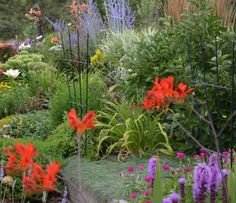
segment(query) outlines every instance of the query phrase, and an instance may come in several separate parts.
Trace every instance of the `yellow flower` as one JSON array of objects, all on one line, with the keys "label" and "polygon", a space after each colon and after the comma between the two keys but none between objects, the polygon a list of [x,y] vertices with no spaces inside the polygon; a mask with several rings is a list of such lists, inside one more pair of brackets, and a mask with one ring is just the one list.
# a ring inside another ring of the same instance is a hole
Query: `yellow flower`
[{"label": "yellow flower", "polygon": [[106,61],[106,60],[101,50],[99,49],[97,49],[96,52],[97,53],[93,56],[92,56],[90,60],[92,65],[94,65],[94,66],[98,64],[99,63],[100,63],[104,64]]},{"label": "yellow flower", "polygon": [[6,83],[2,82],[0,82],[0,88],[5,88],[10,89],[12,87]]}]

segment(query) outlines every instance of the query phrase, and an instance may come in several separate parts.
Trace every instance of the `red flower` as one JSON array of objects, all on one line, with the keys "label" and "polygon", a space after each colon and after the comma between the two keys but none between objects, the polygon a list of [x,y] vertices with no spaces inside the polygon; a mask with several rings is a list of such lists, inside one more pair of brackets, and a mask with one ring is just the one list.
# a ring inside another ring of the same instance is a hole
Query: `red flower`
[{"label": "red flower", "polygon": [[182,152],[178,152],[177,154],[177,158],[181,159],[185,158],[185,153]]},{"label": "red flower", "polygon": [[152,180],[153,179],[149,176],[147,176],[143,179],[147,182],[151,182]]},{"label": "red flower", "polygon": [[136,193],[132,193],[131,195],[130,193],[130,198],[135,199],[136,199],[138,195]]},{"label": "red flower", "polygon": [[4,76],[3,75],[3,71],[4,70],[0,69],[0,77]]},{"label": "red flower", "polygon": [[177,89],[174,89],[174,78],[173,76],[169,76],[169,77],[161,79],[159,83],[159,81],[158,77],[155,77],[153,88],[147,92],[144,98],[144,108],[147,109],[151,109],[156,107],[160,108],[160,107],[164,108],[168,108],[171,103],[183,103],[187,95],[188,94],[194,91],[194,89],[193,88],[187,89],[187,85],[181,82],[179,84]]},{"label": "red flower", "polygon": [[170,165],[168,164],[164,164],[162,167],[162,169],[166,171],[170,169]]},{"label": "red flower", "polygon": [[191,171],[191,168],[187,167],[185,167],[184,169],[184,173],[185,172],[187,173]]},{"label": "red flower", "polygon": [[77,116],[76,111],[77,110],[73,109],[68,113],[68,119],[70,123],[70,128],[76,128],[78,136],[79,135],[81,135],[88,129],[97,127],[93,123],[96,118],[96,116],[94,112],[89,112],[82,118],[82,122],[81,120],[80,122]]},{"label": "red flower", "polygon": [[35,146],[31,143],[29,143],[25,145],[21,143],[16,143],[14,149],[15,153],[10,152],[12,151],[11,147],[7,147],[6,152],[6,153],[8,157],[8,161],[7,165],[3,166],[3,167],[7,174],[12,175],[24,172],[25,171],[30,168],[33,163],[33,162],[32,158],[37,157],[36,149]]},{"label": "red flower", "polygon": [[133,173],[134,173],[135,170],[133,166],[129,166],[128,168],[128,172]]},{"label": "red flower", "polygon": [[139,171],[140,170],[144,170],[145,168],[145,166],[141,164],[141,165],[138,166]]},{"label": "red flower", "polygon": [[56,175],[59,173],[60,169],[60,164],[55,162],[54,161],[51,165],[47,165],[47,173],[45,173],[41,166],[35,163],[33,165],[31,174],[29,176],[23,175],[23,180],[24,192],[27,196],[42,192],[48,190],[48,191],[52,191],[55,190],[55,183],[57,182]]}]

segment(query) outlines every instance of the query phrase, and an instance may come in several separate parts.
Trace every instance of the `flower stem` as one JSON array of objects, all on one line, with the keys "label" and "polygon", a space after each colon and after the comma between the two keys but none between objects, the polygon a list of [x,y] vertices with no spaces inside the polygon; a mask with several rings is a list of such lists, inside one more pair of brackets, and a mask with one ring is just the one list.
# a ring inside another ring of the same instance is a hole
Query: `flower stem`
[{"label": "flower stem", "polygon": [[80,173],[81,167],[80,169],[81,164],[80,149],[81,151],[80,146],[80,135],[77,135],[77,142],[78,148],[77,152],[78,164],[78,174],[77,172],[79,183],[78,182],[79,193],[81,190],[81,178]]}]

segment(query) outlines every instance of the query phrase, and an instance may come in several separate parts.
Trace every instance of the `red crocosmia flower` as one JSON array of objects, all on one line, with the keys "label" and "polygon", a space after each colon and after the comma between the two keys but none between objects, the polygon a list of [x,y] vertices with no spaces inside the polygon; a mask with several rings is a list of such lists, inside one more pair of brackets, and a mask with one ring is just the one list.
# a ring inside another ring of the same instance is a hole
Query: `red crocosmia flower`
[{"label": "red crocosmia flower", "polygon": [[77,134],[81,136],[87,129],[95,128],[96,127],[93,122],[96,118],[96,116],[94,112],[88,112],[82,119],[82,121],[79,121],[77,114],[75,109],[72,109],[68,114],[68,119],[70,123],[70,128],[76,128],[77,132]]},{"label": "red crocosmia flower", "polygon": [[47,173],[45,173],[41,166],[36,163],[33,164],[32,171],[29,175],[30,176],[23,175],[23,178],[24,194],[27,196],[35,194],[40,193],[47,190],[50,191],[56,190],[55,189],[55,183],[57,182],[56,175],[59,173],[60,169],[60,164],[55,162],[54,161],[51,165],[47,165]]},{"label": "red crocosmia flower", "polygon": [[12,175],[22,173],[29,169],[33,163],[33,158],[37,157],[36,149],[34,145],[31,143],[29,143],[25,145],[21,143],[16,143],[14,147],[14,153],[12,153],[12,151],[11,147],[7,147],[6,152],[6,153],[8,157],[8,163],[4,166],[3,167],[7,174]]},{"label": "red crocosmia flower", "polygon": [[192,88],[187,89],[187,85],[181,82],[175,90],[174,87],[174,78],[173,76],[169,76],[169,77],[161,79],[159,83],[159,77],[155,77],[154,84],[151,90],[148,90],[144,98],[144,108],[147,109],[152,109],[156,107],[161,108],[168,108],[171,103],[183,103],[187,95],[188,94],[194,91],[194,89]]}]

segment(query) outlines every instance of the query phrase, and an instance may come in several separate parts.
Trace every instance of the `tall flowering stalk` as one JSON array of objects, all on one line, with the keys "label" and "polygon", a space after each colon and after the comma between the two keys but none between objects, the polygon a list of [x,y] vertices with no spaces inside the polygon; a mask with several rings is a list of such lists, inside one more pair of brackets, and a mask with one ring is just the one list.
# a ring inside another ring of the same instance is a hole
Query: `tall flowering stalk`
[{"label": "tall flowering stalk", "polygon": [[204,163],[197,165],[194,170],[193,179],[194,182],[193,187],[193,196],[196,203],[205,203],[206,201],[206,194],[209,187],[210,168],[206,163],[205,163]]},{"label": "tall flowering stalk", "polygon": [[87,0],[87,8],[89,9],[85,9],[82,11],[81,22],[83,28],[86,33],[89,34],[90,38],[95,42],[97,41],[97,34],[103,30],[104,28],[104,24],[100,13],[97,4],[92,0]]},{"label": "tall flowering stalk", "polygon": [[96,127],[95,126],[94,123],[93,123],[96,118],[96,116],[94,112],[88,112],[82,119],[82,121],[79,120],[77,116],[76,110],[74,109],[72,109],[68,114],[68,119],[70,123],[70,128],[75,128],[77,133],[77,142],[78,148],[77,152],[78,158],[78,170],[79,188],[79,192],[81,187],[80,180],[81,182],[80,173],[80,166],[81,158],[80,153],[81,149],[80,148],[80,144],[81,138],[84,133],[87,129],[91,129]]},{"label": "tall flowering stalk", "polygon": [[222,203],[228,203],[228,194],[227,185],[228,181],[227,181],[229,173],[230,172],[226,169],[223,169],[221,173],[222,173]]},{"label": "tall flowering stalk", "polygon": [[186,203],[186,196],[185,185],[187,181],[185,178],[179,178],[178,183],[179,181],[180,187],[180,191],[181,199],[181,203]]},{"label": "tall flowering stalk", "polygon": [[150,184],[151,188],[153,188],[154,178],[155,180],[156,168],[156,160],[157,162],[156,158],[153,157],[149,159],[148,170],[149,176],[151,179],[151,186]]},{"label": "tall flowering stalk", "polygon": [[212,154],[209,159],[210,174],[209,179],[209,185],[210,197],[210,201],[211,203],[215,203],[216,201],[216,194],[218,190],[219,185],[221,181],[221,172],[219,168],[218,162],[218,158],[216,154]]},{"label": "tall flowering stalk", "polygon": [[135,19],[134,15],[130,8],[126,2],[126,0],[104,0],[108,23],[110,29],[114,32],[120,32],[124,30],[125,29],[129,29],[133,28]]}]

